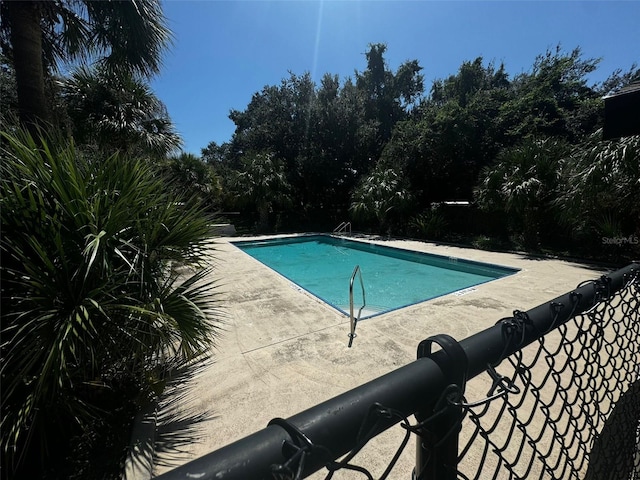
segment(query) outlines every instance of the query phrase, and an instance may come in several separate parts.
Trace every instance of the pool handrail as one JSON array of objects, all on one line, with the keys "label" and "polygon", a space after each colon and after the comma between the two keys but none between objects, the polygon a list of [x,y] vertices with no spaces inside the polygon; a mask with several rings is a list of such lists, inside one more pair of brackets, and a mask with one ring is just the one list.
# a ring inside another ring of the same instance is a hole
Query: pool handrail
[{"label": "pool handrail", "polygon": [[[362,311],[366,305],[366,301],[365,290],[361,270],[359,265],[356,265],[350,279],[349,295],[350,311],[350,327],[349,340],[348,347],[351,348],[354,338],[357,336],[355,332],[356,326],[360,318]],[[353,286],[355,279],[356,274],[359,274],[359,278],[362,291],[362,295],[363,303],[358,312],[357,319],[354,315]]]},{"label": "pool handrail", "polygon": [[350,236],[352,232],[351,229],[351,222],[341,222],[333,231],[333,233],[337,235],[344,234],[346,233]]}]

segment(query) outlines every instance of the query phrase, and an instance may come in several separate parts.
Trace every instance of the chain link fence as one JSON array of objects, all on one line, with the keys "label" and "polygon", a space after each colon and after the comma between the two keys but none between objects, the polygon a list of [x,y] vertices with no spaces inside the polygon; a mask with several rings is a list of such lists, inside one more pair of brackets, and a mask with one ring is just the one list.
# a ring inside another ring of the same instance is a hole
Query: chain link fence
[{"label": "chain link fence", "polygon": [[[373,437],[398,423],[405,433],[381,478],[410,478],[417,480],[480,479],[531,479],[640,480],[640,264],[632,265],[594,281],[585,282],[566,294],[526,312],[515,311],[512,317],[502,319],[493,327],[460,342],[445,335],[434,336],[419,344],[417,361],[286,420],[274,418],[266,429],[161,476],[164,480],[195,478],[203,479],[256,478],[299,479],[324,468],[328,480],[339,470],[353,471],[353,478],[375,478],[365,466],[357,465],[357,455]],[[396,472],[394,466],[414,435],[416,443],[416,466],[413,472]]]},{"label": "chain link fence", "polygon": [[[599,301],[589,310],[539,337],[534,343],[507,358],[495,368],[506,381],[505,393],[492,401],[466,407],[468,414],[462,424],[458,476],[465,479],[508,478],[519,479],[640,479],[640,384],[639,380],[640,352],[639,283],[636,275],[615,295]],[[494,379],[490,389],[497,385]]]}]

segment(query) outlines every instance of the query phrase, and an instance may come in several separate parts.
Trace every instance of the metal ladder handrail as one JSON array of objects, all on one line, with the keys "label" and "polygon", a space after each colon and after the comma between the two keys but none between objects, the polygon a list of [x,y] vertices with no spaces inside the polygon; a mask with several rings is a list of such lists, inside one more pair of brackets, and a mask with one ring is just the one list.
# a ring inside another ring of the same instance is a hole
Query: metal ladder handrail
[{"label": "metal ladder handrail", "polygon": [[[363,283],[361,270],[359,265],[356,265],[350,279],[349,295],[350,311],[350,327],[349,340],[348,347],[351,348],[354,338],[357,336],[355,332],[356,326],[360,318],[362,311],[366,305],[366,301],[364,283]],[[354,317],[353,287],[354,282],[356,274],[359,274],[359,277],[362,291],[362,295],[363,303],[358,312],[357,318]]]},{"label": "metal ladder handrail", "polygon": [[347,234],[351,235],[351,222],[342,222],[341,224],[336,227],[333,231],[334,234],[349,233]]}]

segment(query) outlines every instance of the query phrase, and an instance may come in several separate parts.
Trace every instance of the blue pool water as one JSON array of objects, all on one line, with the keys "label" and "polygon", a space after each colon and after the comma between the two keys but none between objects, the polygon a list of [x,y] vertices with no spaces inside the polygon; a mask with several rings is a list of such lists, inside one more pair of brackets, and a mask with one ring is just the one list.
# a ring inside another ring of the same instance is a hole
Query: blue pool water
[{"label": "blue pool water", "polygon": [[[232,242],[237,247],[314,295],[345,313],[349,312],[349,282],[355,266],[360,266],[366,294],[367,307],[362,316],[367,317],[403,307],[480,284],[515,273],[517,269],[406,250],[322,235],[253,241]],[[358,278],[354,283],[354,307],[356,311],[362,304],[362,293]]]}]

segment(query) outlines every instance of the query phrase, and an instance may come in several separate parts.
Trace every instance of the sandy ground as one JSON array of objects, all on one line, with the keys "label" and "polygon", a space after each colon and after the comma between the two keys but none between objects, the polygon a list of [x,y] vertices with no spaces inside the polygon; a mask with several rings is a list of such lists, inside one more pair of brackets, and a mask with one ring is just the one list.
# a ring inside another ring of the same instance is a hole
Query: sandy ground
[{"label": "sandy ground", "polygon": [[[516,274],[475,287],[463,295],[452,294],[362,321],[358,324],[357,337],[352,348],[347,348],[349,319],[233,246],[230,242],[240,238],[220,238],[215,241],[213,254],[223,323],[213,363],[203,370],[187,387],[185,397],[167,403],[173,414],[179,417],[199,416],[202,422],[188,428],[184,423],[175,422],[172,434],[185,440],[177,448],[159,432],[156,439],[161,449],[153,469],[155,476],[264,428],[273,417],[286,418],[413,361],[420,341],[434,334],[446,333],[460,340],[491,326],[517,309],[524,311],[570,291],[580,282],[598,277],[604,270],[576,263],[406,240],[378,241],[385,245],[491,263],[521,269]],[[359,455],[356,463],[367,467],[376,477],[381,474],[402,439],[403,430],[396,426],[378,438]],[[412,439],[389,478],[411,478],[416,440]],[[360,474],[352,474],[334,476],[334,478],[365,478]],[[313,478],[324,478],[316,473]]]}]

